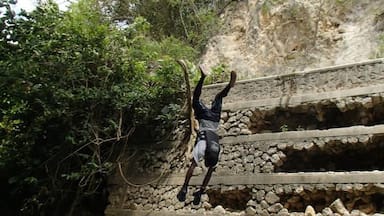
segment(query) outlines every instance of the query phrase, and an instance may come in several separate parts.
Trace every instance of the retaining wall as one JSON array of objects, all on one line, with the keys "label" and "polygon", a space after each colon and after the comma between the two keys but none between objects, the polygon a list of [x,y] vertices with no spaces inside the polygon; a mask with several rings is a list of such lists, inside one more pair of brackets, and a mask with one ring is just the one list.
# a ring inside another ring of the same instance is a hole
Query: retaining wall
[{"label": "retaining wall", "polygon": [[[130,175],[129,169],[122,167],[123,177],[118,171],[110,181],[110,204],[106,211],[107,215],[286,215],[299,215],[292,212],[304,212],[307,205],[311,205],[322,215],[331,215],[339,211],[333,202],[339,198],[348,210],[358,214],[379,212],[384,210],[383,196],[384,188],[384,159],[380,154],[384,148],[384,108],[384,59],[377,59],[364,62],[278,76],[274,76],[238,82],[225,99],[219,132],[222,148],[220,160],[216,171],[211,179],[207,193],[203,196],[201,205],[197,206],[192,205],[192,194],[202,182],[206,169],[200,165],[195,171],[190,184],[187,201],[183,204],[176,199],[176,195],[184,180],[186,170],[189,163],[185,158],[173,156],[178,148],[171,148],[147,153],[151,161],[137,160],[134,166],[153,172],[160,169],[169,170],[158,181],[138,187],[127,184],[123,178],[128,178],[138,184],[146,183],[157,176],[146,176]],[[203,91],[203,97],[206,102],[226,84],[218,84],[205,87]],[[272,124],[282,127],[280,128],[266,128]],[[283,120],[271,118],[280,115]],[[337,116],[329,114],[337,111]],[[288,124],[298,121],[293,126]],[[285,120],[289,126],[283,125]]]}]

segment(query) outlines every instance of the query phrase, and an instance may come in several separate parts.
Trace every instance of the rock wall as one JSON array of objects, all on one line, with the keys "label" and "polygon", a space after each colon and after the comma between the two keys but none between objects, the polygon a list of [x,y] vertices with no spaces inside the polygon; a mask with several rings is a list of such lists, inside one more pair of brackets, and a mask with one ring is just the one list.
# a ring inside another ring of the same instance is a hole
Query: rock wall
[{"label": "rock wall", "polygon": [[[183,156],[178,143],[163,149],[149,150],[137,153],[138,157],[130,160],[131,167],[122,166],[109,181],[110,203],[106,211],[106,215],[282,215],[316,215],[355,215],[365,215],[384,211],[384,155],[380,154],[384,151],[384,81],[383,58],[370,61],[280,76],[274,76],[240,82],[225,99],[219,132],[222,149],[219,164],[210,182],[207,192],[203,197],[201,205],[196,206],[192,205],[192,193],[197,190],[207,169],[201,164],[197,167],[191,180],[186,202],[181,203],[175,197],[183,182],[188,164],[188,159]],[[204,87],[206,100],[222,88],[222,84]],[[259,90],[268,86],[271,92],[259,93]],[[287,98],[286,89],[294,87]],[[132,172],[133,168],[142,172]],[[282,97],[287,102],[282,103]]]},{"label": "rock wall", "polygon": [[[347,154],[346,150],[351,148],[357,150],[367,148],[373,145],[372,140],[372,136],[368,135],[355,136],[321,137],[315,137],[303,139],[298,139],[276,140],[272,141],[268,140],[261,141],[259,140],[251,142],[242,142],[230,145],[224,144],[217,172],[221,174],[234,174],[271,173],[281,171],[280,167],[284,165],[295,167],[290,169],[297,172],[312,171],[340,171],[341,169],[337,170],[335,166],[338,157],[342,157],[343,153]],[[323,160],[320,153],[328,153],[328,158],[332,159],[332,163]],[[294,160],[299,158],[299,154],[290,154],[294,151],[300,152],[303,156],[298,160]],[[286,164],[288,161],[288,157],[296,157],[294,158],[289,158],[289,162],[292,160],[298,164]],[[380,166],[380,161],[375,160],[373,163],[377,162],[374,167]],[[310,165],[300,164],[300,162],[313,163]],[[375,148],[375,151],[379,151],[383,148]],[[310,158],[316,156],[318,161]],[[338,155],[333,151],[339,151]],[[365,160],[363,157],[359,160]],[[350,164],[351,168],[354,165]],[[382,170],[384,167],[380,167]]]},{"label": "rock wall", "polygon": [[[295,215],[303,215],[308,205],[313,205],[314,210],[324,216],[339,215],[346,215],[346,212],[358,215],[372,214],[381,210],[376,203],[377,199],[373,194],[381,193],[384,189],[382,185],[372,184],[296,184],[254,185],[220,186],[216,187],[211,187],[202,197],[202,202],[201,206],[186,205],[179,202],[174,198],[180,188],[179,186],[167,186],[159,188],[158,187],[146,186],[140,188],[134,187],[125,187],[126,191],[120,191],[121,197],[114,197],[111,201],[112,205],[132,210],[131,211],[125,211],[134,215],[136,209],[136,215],[160,215],[162,211],[164,215],[275,215],[284,216]],[[108,215],[124,215],[120,213],[122,212],[110,210]],[[342,206],[335,205],[335,200],[341,200]],[[192,199],[188,198],[185,203],[191,203]],[[194,190],[195,188],[189,186],[189,190]],[[382,197],[377,198],[382,201]],[[122,203],[120,199],[125,199]],[[217,205],[218,202],[223,205]]]},{"label": "rock wall", "polygon": [[[241,81],[237,82],[236,87],[232,89],[230,93],[225,99],[225,104],[236,103],[245,101],[247,102],[256,100],[276,98],[280,98],[291,95],[302,95],[336,91],[383,84],[384,76],[384,59],[365,61],[360,63],[356,63],[330,67],[319,69],[288,74],[284,75],[278,75]],[[227,84],[217,84],[205,87],[202,95],[203,101],[208,104],[214,98],[211,96],[217,94]]]},{"label": "rock wall", "polygon": [[283,74],[315,68],[319,68],[337,64],[342,64],[363,61],[384,56],[379,47],[382,31],[383,9],[381,0],[365,0],[359,1],[355,0],[345,1],[323,0],[292,0],[286,1],[264,0],[249,0],[247,1],[234,1],[223,15],[223,23],[222,30],[210,40],[205,53],[201,58],[201,62],[208,67],[212,67],[222,64],[227,65],[229,69],[237,71],[241,79],[246,79],[277,74]]},{"label": "rock wall", "polygon": [[[356,96],[339,99],[331,99],[323,100],[318,103],[313,102],[287,108],[270,108],[262,107],[245,109],[234,111],[223,111],[218,133],[222,137],[230,136],[249,135],[259,133],[266,133],[286,131],[299,131],[319,129],[325,129],[337,127],[359,125],[372,125],[374,122],[383,121],[384,119],[382,115],[384,110],[381,108],[384,104],[384,93],[375,93],[362,96]],[[372,113],[372,109],[375,109],[376,113]],[[341,114],[336,118],[334,118],[336,114]]]}]

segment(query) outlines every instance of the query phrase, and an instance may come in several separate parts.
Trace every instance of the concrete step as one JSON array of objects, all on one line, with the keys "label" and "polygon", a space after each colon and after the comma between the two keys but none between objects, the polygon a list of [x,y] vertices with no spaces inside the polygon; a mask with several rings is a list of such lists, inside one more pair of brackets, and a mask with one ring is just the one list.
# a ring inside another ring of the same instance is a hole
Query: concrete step
[{"label": "concrete step", "polygon": [[225,137],[220,140],[220,144],[225,145],[230,145],[242,143],[256,143],[259,141],[267,141],[290,140],[299,140],[320,138],[329,137],[357,136],[362,135],[379,135],[384,134],[384,125],[377,125],[373,126],[355,126],[343,128],[336,128],[324,130],[312,130],[296,131],[292,131],[273,133],[268,133],[248,135],[231,136]]},{"label": "concrete step", "polygon": [[[236,160],[236,158],[228,159],[228,152],[243,150],[244,145],[246,149],[253,145],[256,148],[246,154],[254,154],[255,149],[260,151],[267,152],[269,148],[274,147],[280,148],[277,145],[285,143],[286,147],[292,146],[292,148],[305,150],[310,146],[315,146],[320,140],[323,145],[327,145],[327,140],[333,141],[340,140],[340,143],[351,138],[355,138],[355,142],[359,142],[359,137],[365,140],[375,136],[384,136],[384,125],[376,125],[374,126],[356,126],[345,128],[337,128],[325,130],[295,131],[291,131],[276,133],[271,133],[248,135],[243,135],[235,137],[225,137],[220,140],[222,147],[222,153],[218,168],[210,182],[213,185],[222,184],[229,185],[233,184],[237,185],[246,184],[275,184],[279,183],[283,184],[298,183],[315,183],[322,182],[345,183],[345,181],[350,181],[357,183],[361,181],[374,182],[379,182],[384,181],[384,174],[370,171],[364,172],[328,172],[304,173],[295,174],[291,173],[260,173],[260,171],[254,172],[250,174],[242,172],[236,174],[230,169],[223,168],[229,165],[229,161]],[[155,183],[163,185],[180,185],[184,182],[185,173],[172,173],[165,176]],[[132,183],[139,184],[145,184],[158,177],[159,174],[153,176],[137,177],[129,176],[129,170],[123,170]],[[201,184],[203,176],[193,176],[191,182],[192,186]],[[123,183],[121,177],[114,178],[115,184]],[[246,163],[242,161],[243,166],[247,166],[248,162]],[[239,155],[239,157],[245,157],[248,155]],[[366,145],[370,145],[370,142],[366,141]],[[350,145],[347,141],[345,145]],[[314,145],[307,145],[312,143]]]},{"label": "concrete step", "polygon": [[[354,171],[352,172],[312,172],[304,173],[306,172],[296,173],[261,173],[245,175],[214,175],[208,185],[227,185],[231,186],[238,185],[259,185],[282,184],[317,184],[340,183],[384,183],[384,171]],[[156,184],[160,185],[183,185],[185,175],[175,174],[163,178]],[[189,185],[201,185],[204,175],[193,176]],[[135,179],[135,183],[142,184],[148,182],[148,178],[144,178],[140,179]]]},{"label": "concrete step", "polygon": [[[181,212],[171,211],[161,210],[163,211],[149,211],[141,210],[121,209],[112,209],[108,208],[105,212],[105,216],[183,216],[198,215],[219,216],[223,216],[223,213],[213,212],[205,212],[196,210],[190,211]],[[226,212],[225,216],[226,215],[241,215],[239,214]]]},{"label": "concrete step", "polygon": [[[318,95],[320,98],[329,97],[337,97],[337,91],[373,86],[382,84],[384,80],[384,59],[380,58],[356,63],[340,65],[282,75],[277,75],[247,80],[238,81],[236,85],[230,92],[228,96],[224,99],[224,103],[232,104],[223,106],[233,109],[235,103],[239,103],[243,106],[249,106],[254,105],[255,101],[259,101],[268,104],[275,104],[277,101],[270,101],[271,98],[278,98],[291,97],[302,94],[304,98],[297,97],[293,100],[297,103],[301,101],[316,99]],[[202,95],[202,99],[207,104],[227,83],[205,86]],[[347,91],[341,93],[349,95],[356,93]],[[330,95],[318,93],[334,92]],[[309,94],[320,94],[313,97]]]},{"label": "concrete step", "polygon": [[379,84],[365,87],[359,87],[348,89],[331,91],[327,92],[313,93],[306,93],[291,95],[283,95],[277,98],[271,98],[254,100],[240,101],[228,103],[223,103],[223,111],[234,111],[246,109],[251,108],[264,108],[264,109],[276,107],[294,107],[305,103],[309,104],[318,102],[324,100],[328,100],[345,98],[350,97],[357,97],[361,96],[368,97],[378,97],[376,96],[384,97],[384,84]]}]

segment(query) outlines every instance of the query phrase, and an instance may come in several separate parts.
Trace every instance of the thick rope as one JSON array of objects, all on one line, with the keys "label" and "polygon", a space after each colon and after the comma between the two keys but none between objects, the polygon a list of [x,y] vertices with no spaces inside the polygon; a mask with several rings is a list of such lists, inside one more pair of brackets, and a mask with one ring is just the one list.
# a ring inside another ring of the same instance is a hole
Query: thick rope
[{"label": "thick rope", "polygon": [[139,187],[149,185],[154,183],[158,181],[162,178],[164,174],[166,169],[164,168],[159,176],[153,180],[149,182],[142,184],[135,184],[129,181],[124,174],[122,170],[121,162],[117,162],[118,164],[119,172],[122,178],[125,182],[126,183],[131,186],[135,187]]},{"label": "thick rope", "polygon": [[[187,112],[188,116],[189,126],[188,137],[188,144],[191,140],[191,136],[193,132],[193,131],[194,118],[192,113],[191,94],[191,90],[188,73],[188,69],[186,63],[182,60],[177,60],[177,62],[182,68],[186,85],[187,87],[187,93],[186,100],[181,110],[182,114],[183,113]],[[123,171],[122,166],[120,161],[117,161],[117,163],[120,175],[126,184],[127,184],[134,187],[139,187],[149,185],[154,183],[160,180],[166,172],[166,168],[163,168],[159,176],[155,178],[155,179],[143,184],[135,184],[128,180]],[[125,161],[129,161],[137,152],[137,149],[136,151]],[[176,121],[178,121],[180,117],[178,117]],[[177,127],[176,124],[174,129]]]}]

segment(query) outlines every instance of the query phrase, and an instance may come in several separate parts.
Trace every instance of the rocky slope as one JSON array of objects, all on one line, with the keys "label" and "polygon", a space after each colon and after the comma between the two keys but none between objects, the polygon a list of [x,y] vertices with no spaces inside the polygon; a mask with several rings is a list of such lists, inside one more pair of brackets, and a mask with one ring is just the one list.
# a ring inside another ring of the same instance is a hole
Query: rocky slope
[{"label": "rocky slope", "polygon": [[366,60],[383,56],[383,51],[379,47],[383,43],[384,13],[384,0],[251,0],[246,1],[234,1],[222,15],[223,26],[220,33],[211,39],[204,54],[201,59],[202,63],[209,67],[213,67],[222,64],[227,65],[229,69],[238,71],[241,79],[257,77],[275,74],[281,74],[333,65]]}]

